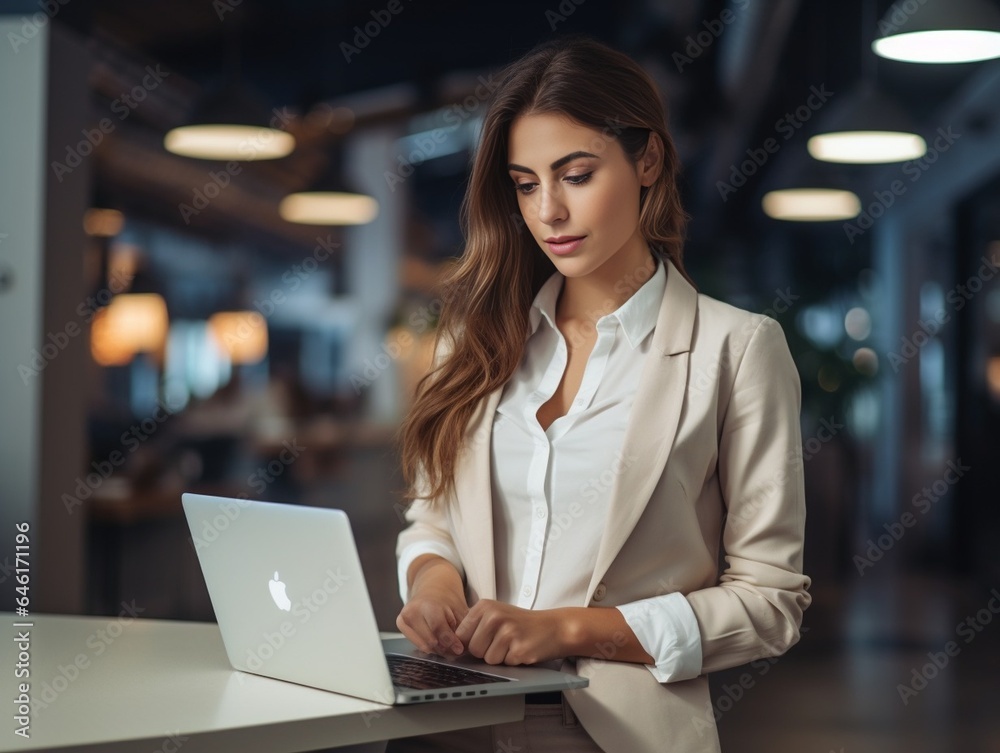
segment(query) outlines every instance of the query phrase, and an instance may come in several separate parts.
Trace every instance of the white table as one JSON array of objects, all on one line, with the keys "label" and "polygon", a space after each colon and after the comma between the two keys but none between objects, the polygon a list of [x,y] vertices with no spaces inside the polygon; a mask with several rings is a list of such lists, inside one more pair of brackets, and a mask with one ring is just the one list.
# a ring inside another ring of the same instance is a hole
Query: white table
[{"label": "white table", "polygon": [[[0,643],[0,686],[4,703],[0,751],[59,750],[77,753],[135,751],[150,753],[252,751],[303,751],[342,746],[359,746],[355,750],[382,750],[386,739],[520,720],[524,712],[523,695],[485,697],[402,706],[389,706],[232,670],[216,624],[132,618],[36,615],[24,621],[9,613],[0,613],[4,628]],[[31,714],[28,740],[15,733],[19,682],[30,682],[30,695],[36,706]],[[19,654],[16,622],[33,622],[30,632],[30,679],[15,677]]]}]

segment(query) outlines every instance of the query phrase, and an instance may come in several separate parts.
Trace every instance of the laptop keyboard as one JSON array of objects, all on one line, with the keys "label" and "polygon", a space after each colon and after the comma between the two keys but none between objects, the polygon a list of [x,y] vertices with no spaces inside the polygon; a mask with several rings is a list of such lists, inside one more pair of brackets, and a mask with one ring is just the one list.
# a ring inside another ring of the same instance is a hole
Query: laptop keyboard
[{"label": "laptop keyboard", "polygon": [[403,655],[388,653],[386,657],[394,685],[410,689],[435,689],[511,681],[511,679],[452,665],[433,662]]}]

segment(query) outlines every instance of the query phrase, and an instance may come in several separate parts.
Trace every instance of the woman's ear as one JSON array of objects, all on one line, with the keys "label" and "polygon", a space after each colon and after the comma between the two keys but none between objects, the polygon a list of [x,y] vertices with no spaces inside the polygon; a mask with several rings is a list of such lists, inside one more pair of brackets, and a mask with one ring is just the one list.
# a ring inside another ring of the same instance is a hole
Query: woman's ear
[{"label": "woman's ear", "polygon": [[639,176],[641,185],[648,187],[652,185],[658,178],[663,167],[663,157],[664,153],[662,140],[656,132],[651,130],[649,133],[646,148],[639,162],[640,171]]}]

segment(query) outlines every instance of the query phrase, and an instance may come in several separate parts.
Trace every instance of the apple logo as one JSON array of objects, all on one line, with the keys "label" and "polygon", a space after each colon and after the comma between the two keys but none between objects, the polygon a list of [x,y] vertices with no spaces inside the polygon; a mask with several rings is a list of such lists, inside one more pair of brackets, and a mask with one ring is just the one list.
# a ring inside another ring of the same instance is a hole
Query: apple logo
[{"label": "apple logo", "polygon": [[291,606],[291,602],[285,591],[287,585],[280,581],[278,571],[275,571],[273,579],[269,581],[269,588],[271,596],[277,606],[284,611],[290,611]]}]

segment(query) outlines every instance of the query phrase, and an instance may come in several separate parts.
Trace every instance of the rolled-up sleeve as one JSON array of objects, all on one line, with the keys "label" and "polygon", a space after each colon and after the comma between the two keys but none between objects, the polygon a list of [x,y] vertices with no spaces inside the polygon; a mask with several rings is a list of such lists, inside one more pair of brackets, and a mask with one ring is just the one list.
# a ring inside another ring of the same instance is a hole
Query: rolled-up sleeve
[{"label": "rolled-up sleeve", "polygon": [[654,658],[655,663],[645,665],[658,682],[665,683],[691,679],[701,675],[702,653],[698,621],[689,603],[682,594],[676,592],[619,605],[615,607],[621,612],[644,650]]}]

